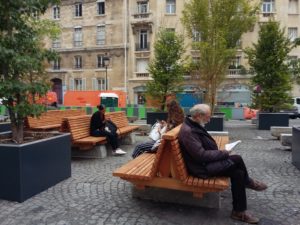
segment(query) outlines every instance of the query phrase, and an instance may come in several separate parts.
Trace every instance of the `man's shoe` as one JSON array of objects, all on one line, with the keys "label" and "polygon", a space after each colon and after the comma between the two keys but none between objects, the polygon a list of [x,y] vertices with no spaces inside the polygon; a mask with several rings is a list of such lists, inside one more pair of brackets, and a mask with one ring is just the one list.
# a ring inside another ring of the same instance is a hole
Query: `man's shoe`
[{"label": "man's shoe", "polygon": [[241,221],[246,223],[253,224],[257,224],[259,221],[259,219],[255,217],[246,211],[238,212],[233,210],[231,216],[232,219]]},{"label": "man's shoe", "polygon": [[257,191],[262,191],[267,189],[268,187],[265,183],[252,179],[250,179],[250,181],[248,185],[246,185],[246,189],[247,188]]},{"label": "man's shoe", "polygon": [[117,150],[116,148],[115,154],[118,155],[122,155],[126,154],[126,152],[119,148]]}]

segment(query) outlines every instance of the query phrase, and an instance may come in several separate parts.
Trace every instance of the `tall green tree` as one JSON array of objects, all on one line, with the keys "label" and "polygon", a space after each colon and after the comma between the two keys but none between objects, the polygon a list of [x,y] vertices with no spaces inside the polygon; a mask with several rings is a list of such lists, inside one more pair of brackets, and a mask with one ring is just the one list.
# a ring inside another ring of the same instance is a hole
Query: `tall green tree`
[{"label": "tall green tree", "polygon": [[153,80],[147,83],[146,88],[146,93],[154,99],[159,101],[161,110],[164,110],[167,96],[175,93],[180,91],[181,84],[183,80],[183,76],[184,70],[183,66],[184,42],[183,37],[175,34],[175,32],[162,28],[159,32],[155,41],[154,46],[154,57],[149,64],[148,72],[152,75]]},{"label": "tall green tree", "polygon": [[295,45],[287,38],[283,28],[282,30],[279,23],[274,21],[270,21],[263,24],[260,27],[258,42],[253,44],[253,48],[249,48],[245,51],[249,58],[249,64],[254,70],[255,74],[252,79],[252,84],[260,87],[260,93],[255,94],[253,97],[253,102],[256,107],[265,112],[276,112],[287,107],[287,103],[290,102],[291,80],[291,71],[288,64],[288,54]]},{"label": "tall green tree", "polygon": [[249,31],[254,25],[256,21],[256,14],[258,7],[247,0],[192,0],[185,4],[183,12],[182,22],[191,37],[197,33],[199,41],[194,42],[192,47],[199,52],[200,60],[192,66],[192,70],[196,71],[193,78],[201,88],[205,90],[205,102],[211,105],[213,111],[216,101],[216,97],[217,89],[224,80],[225,80],[228,67],[236,52],[236,46],[243,33]]},{"label": "tall green tree", "polygon": [[29,115],[37,116],[44,110],[43,106],[35,103],[36,98],[45,95],[50,86],[46,83],[45,71],[45,66],[48,60],[52,60],[56,57],[55,53],[45,49],[42,41],[47,36],[54,38],[59,32],[59,28],[51,21],[39,19],[38,16],[43,14],[50,5],[60,3],[56,0],[18,0],[10,1],[0,0],[0,16],[1,20],[0,27],[0,96],[3,100],[2,102],[7,108],[10,116],[13,139],[16,143],[23,143],[23,130],[24,118]]}]

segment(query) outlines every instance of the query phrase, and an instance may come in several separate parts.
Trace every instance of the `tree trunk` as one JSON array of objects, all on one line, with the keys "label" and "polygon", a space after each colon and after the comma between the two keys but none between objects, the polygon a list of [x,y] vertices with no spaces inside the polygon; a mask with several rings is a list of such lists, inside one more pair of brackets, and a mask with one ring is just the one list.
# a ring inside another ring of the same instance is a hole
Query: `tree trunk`
[{"label": "tree trunk", "polygon": [[165,108],[166,99],[166,96],[165,94],[161,103],[161,108],[160,108],[163,112]]},{"label": "tree trunk", "polygon": [[12,133],[12,137],[15,142],[19,144],[23,143],[24,137],[24,135],[23,122],[20,122],[16,124],[11,124]]},{"label": "tree trunk", "polygon": [[10,118],[11,122],[12,138],[17,144],[23,143],[24,137],[24,126],[23,119],[19,120],[21,119],[16,118],[16,116],[12,109],[10,108],[8,108]]}]

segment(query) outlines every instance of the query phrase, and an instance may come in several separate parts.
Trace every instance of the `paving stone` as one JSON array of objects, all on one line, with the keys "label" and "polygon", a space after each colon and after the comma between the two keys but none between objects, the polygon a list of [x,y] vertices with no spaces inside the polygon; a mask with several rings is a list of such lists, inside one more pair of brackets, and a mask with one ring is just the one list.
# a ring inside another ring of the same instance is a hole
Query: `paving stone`
[{"label": "paving stone", "polygon": [[[132,197],[131,192],[132,184],[113,176],[111,172],[131,159],[131,154],[135,145],[147,140],[147,136],[135,136],[136,143],[132,145],[124,145],[120,147],[129,153],[118,158],[110,155],[102,159],[94,159],[72,158],[72,177],[58,184],[22,203],[0,200],[0,225],[25,225],[50,224],[57,225],[61,223],[76,225],[99,225],[118,224],[134,225],[138,224],[163,225],[234,225],[241,225],[245,223],[230,220],[231,204],[232,200],[230,190],[221,193],[221,208],[217,210],[200,207],[195,207],[177,204],[138,200]],[[249,121],[225,121],[225,130],[229,132],[230,141],[242,140],[241,144],[233,152],[242,156],[248,168],[250,176],[266,182],[270,188],[263,192],[256,192],[247,188],[248,208],[252,213],[261,218],[260,224],[267,225],[271,224],[286,225],[300,225],[300,171],[291,164],[291,152],[282,150],[280,142],[272,137],[269,131],[257,130],[255,126]],[[300,125],[300,119],[290,120],[290,126]]]}]

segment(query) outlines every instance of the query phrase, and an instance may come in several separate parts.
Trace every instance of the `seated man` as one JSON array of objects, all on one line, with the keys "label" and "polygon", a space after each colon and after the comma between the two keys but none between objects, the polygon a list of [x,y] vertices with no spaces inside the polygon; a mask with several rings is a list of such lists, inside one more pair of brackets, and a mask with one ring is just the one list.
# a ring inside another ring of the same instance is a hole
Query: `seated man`
[{"label": "seated man", "polygon": [[199,104],[192,107],[190,110],[191,117],[186,117],[179,133],[179,141],[184,159],[189,173],[195,177],[204,178],[219,176],[223,176],[230,177],[231,181],[231,187],[233,202],[233,208],[231,216],[232,219],[239,220],[247,223],[256,224],[260,220],[246,212],[247,208],[246,192],[245,188],[249,188],[258,191],[262,191],[266,189],[268,185],[250,178],[248,174],[247,169],[241,156],[237,155],[231,155],[226,151],[219,151],[216,143],[212,137],[204,128],[205,123],[209,122],[211,114],[211,111],[209,106],[205,104]]}]

